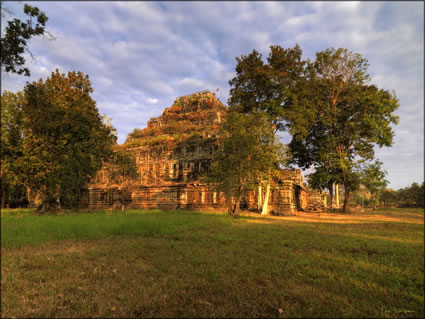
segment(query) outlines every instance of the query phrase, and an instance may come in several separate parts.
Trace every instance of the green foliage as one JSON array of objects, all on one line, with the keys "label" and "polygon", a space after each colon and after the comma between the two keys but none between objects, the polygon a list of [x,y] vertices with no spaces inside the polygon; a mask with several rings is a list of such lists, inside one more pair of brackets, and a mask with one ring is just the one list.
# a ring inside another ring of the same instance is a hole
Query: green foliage
[{"label": "green foliage", "polygon": [[377,160],[373,163],[367,164],[363,167],[361,174],[361,182],[368,190],[372,196],[376,206],[379,201],[379,196],[381,191],[387,186],[388,182],[385,178],[387,172],[382,169],[382,162]]},{"label": "green foliage", "polygon": [[38,192],[43,203],[41,210],[57,209],[60,200],[62,204],[69,203],[100,169],[104,160],[112,154],[111,148],[116,142],[116,135],[111,125],[103,122],[102,118],[99,114],[95,101],[89,96],[93,91],[88,77],[79,72],[69,72],[67,76],[56,70],[48,79],[26,84],[24,91],[25,101],[22,110],[24,134],[23,149],[23,156],[19,159],[25,183]]},{"label": "green foliage", "polygon": [[240,200],[247,190],[252,189],[257,182],[269,175],[273,169],[278,169],[285,160],[285,155],[283,145],[276,140],[272,141],[275,137],[270,127],[268,117],[263,113],[242,114],[237,112],[229,112],[219,131],[219,149],[211,163],[210,171],[206,179],[208,182],[213,183],[218,191],[223,191],[228,202],[228,210],[231,215],[237,215],[239,207]]},{"label": "green foliage", "polygon": [[[182,114],[179,114],[177,118],[176,118],[174,113],[168,114],[162,118],[165,124],[158,127],[149,127],[142,129],[135,129],[129,134],[126,142],[129,142],[134,139],[153,137],[166,134],[169,135],[190,134],[203,132],[210,128],[210,127],[206,125],[204,126],[199,123],[210,118],[215,114],[214,111],[209,110],[202,112],[190,112]],[[147,142],[148,144],[151,142]]]},{"label": "green foliage", "polygon": [[380,198],[380,202],[386,206],[396,206],[398,201],[397,197],[397,191],[395,191],[391,189],[384,189],[381,191]]},{"label": "green foliage", "polygon": [[419,185],[418,183],[414,183],[409,187],[408,187],[401,189],[397,191],[397,199],[398,205],[403,206],[425,207],[424,206],[424,196],[425,198],[424,188],[425,184]]},{"label": "green foliage", "polygon": [[199,140],[202,138],[202,134],[199,132],[194,132],[189,134],[185,137],[184,141],[187,142],[191,142]]},{"label": "green foliage", "polygon": [[323,191],[330,188],[330,186],[329,185],[336,181],[339,176],[334,171],[334,175],[331,174],[329,168],[328,170],[326,166],[318,166],[312,173],[307,176],[308,178],[308,183],[311,188]]},{"label": "green foliage", "polygon": [[[30,72],[28,68],[24,67],[25,61],[23,55],[25,51],[29,52],[28,47],[28,42],[31,38],[45,34],[45,28],[48,17],[36,7],[25,4],[24,7],[24,13],[28,16],[28,20],[24,22],[16,18],[11,21],[9,20],[5,29],[5,33],[0,40],[1,50],[0,58],[1,68],[8,72],[23,74],[26,76],[30,76]],[[36,22],[32,21],[36,18]]]},{"label": "green foliage", "polygon": [[301,60],[302,51],[298,45],[293,48],[284,49],[277,45],[270,46],[270,52],[266,63],[263,62],[261,54],[254,50],[248,55],[235,58],[237,62],[236,69],[236,77],[229,81],[231,88],[230,92],[229,105],[232,109],[242,113],[265,112],[269,115],[277,129],[283,129],[290,98],[296,84],[302,75],[305,62]]},{"label": "green foliage", "polygon": [[362,194],[361,198],[361,204],[366,205],[364,206],[372,205],[376,207],[379,204],[386,207],[424,207],[424,188],[425,184],[423,182],[422,185],[414,183],[410,186],[397,190],[385,188],[387,181],[384,180],[376,189],[377,190],[375,194],[365,187],[365,189],[368,194]]},{"label": "green foliage", "polygon": [[312,62],[308,61],[303,79],[298,82],[291,97],[291,110],[287,113],[290,131],[293,135],[293,139],[290,144],[290,148],[296,163],[304,168],[314,165],[321,175],[320,179],[343,184],[345,189],[344,204],[344,210],[346,210],[350,192],[358,188],[360,180],[358,168],[360,160],[372,160],[374,156],[374,146],[392,146],[394,133],[390,125],[397,123],[397,117],[393,113],[399,106],[396,96],[384,90],[380,90],[374,85],[367,85],[366,81],[370,78],[367,72],[368,62],[359,54],[353,53],[345,49],[328,49],[321,52],[316,53],[316,60]]},{"label": "green foliage", "polygon": [[114,152],[109,161],[105,165],[105,169],[109,183],[114,184],[118,184],[122,185],[135,180],[139,179],[139,174],[136,163],[136,158],[135,154],[126,150],[122,148],[117,148]]},{"label": "green foliage", "polygon": [[23,132],[22,121],[22,109],[24,102],[24,97],[22,92],[15,93],[4,91],[1,97],[1,146],[0,150],[1,158],[0,181],[1,187],[1,208],[4,208],[4,203],[11,201],[21,201],[25,200],[25,195],[24,187],[20,178],[18,160],[22,155]]},{"label": "green foliage", "polygon": [[202,129],[198,126],[200,125],[196,125],[188,121],[177,121],[165,125],[161,127],[161,132],[164,134],[174,134],[191,133],[194,131]]},{"label": "green foliage", "polygon": [[[276,139],[277,131],[286,129],[287,121],[287,113],[289,109],[292,94],[296,84],[302,76],[305,62],[301,60],[302,51],[298,45],[293,48],[284,49],[277,45],[270,47],[270,52],[266,64],[262,59],[262,55],[254,50],[249,55],[237,57],[236,76],[229,83],[231,87],[229,100],[228,102],[231,110],[245,114],[253,114],[261,112],[268,115],[269,128],[273,136],[269,140],[271,147]],[[262,214],[268,214],[268,201],[273,172],[269,170],[268,174],[262,176],[265,182],[266,188],[265,200],[262,209]]]},{"label": "green foliage", "polygon": [[144,129],[138,129],[136,128],[130,133],[129,134],[126,142],[130,141],[132,139],[143,138],[141,137],[155,136],[159,134],[160,132],[160,131],[159,127],[148,127]]}]

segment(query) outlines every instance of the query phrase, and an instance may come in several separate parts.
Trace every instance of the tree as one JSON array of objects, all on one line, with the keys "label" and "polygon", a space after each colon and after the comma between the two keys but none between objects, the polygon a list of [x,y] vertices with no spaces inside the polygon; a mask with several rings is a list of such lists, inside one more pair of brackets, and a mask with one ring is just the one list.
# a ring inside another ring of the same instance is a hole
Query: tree
[{"label": "tree", "polygon": [[[28,50],[28,42],[32,37],[48,34],[45,29],[46,23],[48,19],[44,12],[40,11],[37,7],[33,7],[26,4],[24,6],[24,13],[28,16],[28,20],[25,22],[15,18],[7,24],[4,35],[0,40],[1,50],[0,59],[1,69],[12,73],[23,74],[26,76],[30,76],[30,72],[28,68],[24,67],[25,61],[23,55],[25,51],[29,52],[32,57],[32,53]],[[6,8],[1,8],[2,17],[4,15],[4,11],[8,12]],[[36,18],[36,22],[32,21]]]},{"label": "tree", "polygon": [[333,163],[337,163],[337,157],[328,150],[331,150],[332,141],[326,137],[325,131],[321,125],[314,125],[309,128],[308,134],[303,141],[299,136],[299,134],[294,134],[289,145],[292,156],[291,164],[296,164],[301,168],[306,169],[310,167],[314,167],[313,172],[308,175],[311,187],[320,191],[329,190],[330,200],[329,202],[331,211],[334,207],[334,204],[337,197],[337,185],[342,183],[340,169]]},{"label": "tree", "polygon": [[121,206],[121,210],[124,211],[127,198],[130,196],[130,189],[134,184],[140,176],[137,167],[135,154],[125,149],[118,145],[113,148],[114,152],[109,161],[104,164],[104,169],[106,173],[107,181],[107,186],[117,185],[122,192]]},{"label": "tree", "polygon": [[284,161],[284,155],[283,145],[276,141],[272,144],[269,140],[275,137],[270,128],[268,120],[264,113],[243,114],[236,112],[229,112],[220,128],[219,135],[219,149],[212,161],[206,181],[215,185],[216,190],[224,193],[226,198],[229,214],[234,216],[238,215],[239,211],[240,202],[247,190],[252,189],[256,184],[260,180],[267,176]]},{"label": "tree", "polygon": [[415,198],[415,202],[417,207],[424,207],[425,195],[425,184],[423,181],[422,185],[418,186],[417,190],[416,188]]},{"label": "tree", "polygon": [[397,191],[397,198],[399,205],[408,206],[423,207],[424,205],[424,183],[421,185],[415,182],[410,187],[406,187]]},{"label": "tree", "polygon": [[397,192],[391,189],[386,189],[388,188],[384,189],[383,189],[380,196],[380,202],[384,204],[386,206],[393,206],[397,205]]},{"label": "tree", "polygon": [[13,92],[3,91],[1,98],[1,149],[0,147],[1,157],[0,182],[1,188],[1,208],[5,207],[6,198],[14,193],[19,192],[22,188],[22,183],[19,177],[19,169],[17,162],[20,156],[22,156],[22,141],[23,137],[22,124],[22,107],[24,103],[23,92],[11,93]]},{"label": "tree", "polygon": [[[284,131],[286,126],[285,119],[292,92],[304,70],[304,66],[305,62],[301,59],[302,55],[302,51],[298,45],[293,48],[284,49],[278,45],[270,46],[270,51],[266,64],[262,59],[262,55],[254,50],[249,55],[237,57],[236,76],[228,82],[231,86],[229,101],[228,102],[231,110],[245,114],[249,114],[261,112],[267,114],[270,130],[274,136],[268,140],[272,145],[276,139],[276,135],[278,131]],[[264,179],[266,187],[266,192],[261,214],[268,214],[268,201],[270,193],[270,188],[272,180],[272,173],[270,169],[267,175],[262,177]],[[259,198],[261,198],[261,185],[263,184],[260,180],[259,187]]]},{"label": "tree", "polygon": [[375,208],[379,201],[379,197],[382,190],[387,186],[388,182],[385,178],[387,172],[381,169],[383,163],[378,160],[377,159],[374,163],[366,164],[363,169],[361,173],[361,182],[367,189],[370,193],[373,198]]},{"label": "tree", "polygon": [[316,53],[316,58],[314,62],[309,61],[305,71],[305,77],[297,84],[291,96],[292,101],[291,106],[293,111],[288,113],[288,125],[293,136],[293,140],[290,144],[290,148],[297,163],[304,168],[314,165],[316,169],[320,167],[329,174],[327,178],[329,182],[334,181],[342,183],[344,187],[344,211],[347,212],[347,206],[351,192],[359,187],[359,173],[357,168],[361,160],[372,160],[374,156],[374,146],[392,146],[394,133],[390,125],[397,122],[397,117],[393,113],[398,107],[398,101],[395,95],[371,85],[366,84],[369,79],[367,72],[367,60],[360,55],[341,48],[339,49],[329,49]]},{"label": "tree", "polygon": [[102,121],[95,102],[90,95],[93,91],[89,78],[80,72],[69,72],[67,76],[56,70],[44,82],[41,78],[38,82],[27,83],[24,90],[25,102],[22,108],[24,138],[23,143],[23,155],[20,160],[24,180],[30,187],[38,192],[42,203],[39,208],[39,212],[58,211],[61,203],[70,202],[69,196],[75,196],[96,174],[101,167],[104,160],[107,160],[112,153],[111,147],[116,143],[116,136],[114,130]]}]

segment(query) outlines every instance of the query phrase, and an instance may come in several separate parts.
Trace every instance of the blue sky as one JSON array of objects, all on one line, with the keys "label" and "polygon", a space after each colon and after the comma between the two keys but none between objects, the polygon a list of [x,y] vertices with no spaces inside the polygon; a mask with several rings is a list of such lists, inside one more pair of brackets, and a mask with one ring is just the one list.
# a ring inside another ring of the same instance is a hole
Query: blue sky
[{"label": "blue sky", "polygon": [[[393,147],[376,149],[376,157],[382,161],[392,188],[397,189],[424,180],[424,2],[189,2],[62,2],[26,2],[41,8],[49,18],[48,29],[56,38],[55,42],[40,38],[31,41],[30,48],[36,60],[27,55],[27,65],[31,71],[31,78],[2,74],[2,90],[21,91],[26,82],[48,77],[57,68],[64,73],[74,70],[89,74],[94,90],[93,96],[101,113],[111,117],[121,144],[134,128],[143,128],[151,117],[160,115],[165,107],[170,106],[176,97],[205,89],[214,91],[219,87],[218,97],[227,105],[229,86],[228,82],[234,75],[235,57],[250,53],[254,48],[266,57],[272,44],[291,47],[298,43],[303,50],[305,58],[314,58],[316,52],[329,48],[343,47],[363,55],[370,63],[371,82],[384,89],[395,91],[400,101],[400,107],[396,114],[400,116],[399,124],[393,128],[396,134]],[[23,19],[23,2],[5,2],[6,7],[15,13],[15,17]]]}]

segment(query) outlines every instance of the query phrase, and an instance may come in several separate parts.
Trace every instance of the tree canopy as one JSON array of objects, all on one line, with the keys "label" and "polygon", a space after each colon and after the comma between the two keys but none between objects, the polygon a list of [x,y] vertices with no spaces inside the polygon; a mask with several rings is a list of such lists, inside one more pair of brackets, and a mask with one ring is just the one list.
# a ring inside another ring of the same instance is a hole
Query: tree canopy
[{"label": "tree canopy", "polygon": [[[302,51],[298,45],[293,48],[285,49],[277,45],[270,46],[270,52],[266,62],[262,61],[262,55],[255,50],[248,55],[244,55],[236,58],[237,64],[235,69],[236,75],[229,83],[231,87],[229,101],[230,110],[245,114],[263,113],[268,123],[270,132],[274,136],[268,140],[272,149],[276,139],[276,132],[286,130],[286,120],[292,95],[297,83],[302,77],[305,63],[302,59]],[[258,187],[259,198],[262,198],[261,191],[263,181],[265,181],[266,191],[264,202],[260,199],[259,204],[259,210],[262,205],[262,214],[268,214],[268,202],[272,178],[272,172],[270,169],[268,174],[262,176],[263,180],[259,182]]]},{"label": "tree canopy", "polygon": [[1,146],[0,150],[1,158],[0,181],[1,189],[1,208],[4,208],[5,202],[7,196],[15,193],[22,188],[22,183],[19,177],[19,171],[18,160],[22,155],[23,132],[22,123],[22,109],[24,102],[24,97],[22,92],[14,93],[8,91],[4,91],[1,96]]},{"label": "tree canopy", "polygon": [[302,59],[302,51],[298,45],[293,48],[285,49],[277,45],[270,46],[270,52],[266,64],[262,59],[262,55],[255,50],[248,55],[244,55],[236,58],[237,64],[235,69],[236,75],[229,83],[231,87],[229,100],[228,102],[231,109],[245,114],[256,112],[264,112],[268,114],[276,130],[283,130],[286,117],[285,113],[288,109],[290,98],[296,85],[303,73],[305,63]]},{"label": "tree canopy", "polygon": [[358,160],[372,160],[374,156],[374,146],[392,146],[394,133],[390,124],[396,124],[398,117],[393,113],[398,107],[398,101],[395,94],[378,88],[374,85],[368,85],[367,60],[360,55],[341,48],[339,49],[329,49],[316,53],[316,61],[308,61],[304,79],[299,81],[292,97],[294,111],[288,113],[289,128],[293,136],[290,146],[295,162],[303,168],[314,166],[322,181],[342,183],[344,187],[344,212],[347,208],[350,191],[355,190],[359,183],[359,177],[356,170]]},{"label": "tree canopy", "polygon": [[376,205],[379,201],[379,196],[382,190],[388,185],[388,181],[385,178],[387,172],[382,169],[382,164],[384,164],[377,159],[374,163],[366,164],[364,168],[362,169],[361,174],[361,182],[371,194]]},{"label": "tree canopy", "polygon": [[57,210],[60,203],[67,203],[93,178],[101,167],[104,160],[108,159],[112,153],[111,147],[116,143],[116,136],[113,127],[104,122],[99,114],[95,102],[90,95],[93,91],[89,78],[80,72],[69,72],[67,76],[56,70],[45,81],[41,80],[26,85],[24,91],[25,102],[22,107],[23,129],[23,156],[20,157],[23,179],[27,185],[38,192],[42,201],[41,211]]},{"label": "tree canopy", "polygon": [[219,131],[219,138],[220,146],[218,151],[213,159],[207,179],[208,182],[212,182],[217,190],[223,192],[226,197],[229,213],[234,216],[238,215],[240,201],[245,193],[257,185],[259,181],[270,174],[270,172],[279,167],[279,165],[284,163],[286,154],[283,146],[278,140],[271,144],[269,140],[274,138],[274,134],[270,129],[266,116],[262,113],[243,114],[236,112],[229,112]]},{"label": "tree canopy", "polygon": [[[24,7],[24,12],[29,18],[24,22],[16,18],[8,22],[5,31],[0,40],[1,51],[0,58],[1,69],[7,72],[22,74],[26,76],[30,76],[30,70],[25,66],[25,59],[23,55],[26,51],[32,55],[28,48],[28,43],[30,39],[36,36],[40,36],[46,33],[45,27],[48,19],[44,12],[35,7],[25,4]],[[2,17],[3,15],[4,8],[2,8]]]}]

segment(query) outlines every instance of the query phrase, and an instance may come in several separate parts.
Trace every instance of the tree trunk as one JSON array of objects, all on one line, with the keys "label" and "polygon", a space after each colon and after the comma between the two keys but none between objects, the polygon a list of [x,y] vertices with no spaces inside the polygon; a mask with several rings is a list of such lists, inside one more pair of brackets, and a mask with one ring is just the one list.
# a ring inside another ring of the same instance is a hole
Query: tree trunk
[{"label": "tree trunk", "polygon": [[[232,216],[236,216],[239,215],[240,207],[240,203],[242,196],[244,192],[244,190],[243,186],[241,186],[238,191],[238,194],[235,199],[234,206],[232,212]],[[245,181],[241,181],[242,184]]]},{"label": "tree trunk", "polygon": [[330,210],[333,210],[333,182],[329,182],[328,184],[330,199]]},{"label": "tree trunk", "polygon": [[41,203],[38,207],[36,211],[36,213],[41,214],[50,214],[48,213],[54,214],[58,213],[60,210],[60,203],[59,199],[60,191],[60,186],[58,186],[55,191],[54,193],[46,188],[46,189],[43,195],[43,199]]},{"label": "tree trunk", "polygon": [[229,216],[230,215],[232,215],[232,197],[230,195],[226,195],[226,201],[228,209]]},{"label": "tree trunk", "polygon": [[348,213],[348,204],[349,200],[350,192],[346,184],[344,186],[344,196],[343,209],[344,213]]},{"label": "tree trunk", "polygon": [[[264,199],[263,204],[261,215],[268,215],[268,205],[270,194],[270,186],[272,177],[271,176],[271,172],[272,168],[269,168],[268,175],[267,183],[266,187],[266,191]],[[276,126],[276,122],[273,122],[272,127],[273,137],[271,140],[271,146],[273,146],[274,142],[275,134],[276,132],[274,131]]]},{"label": "tree trunk", "polygon": [[1,209],[4,209],[5,207],[5,205],[6,193],[4,189],[2,189],[1,196]]},{"label": "tree trunk", "polygon": [[233,212],[232,216],[234,216],[234,217],[238,215],[239,215],[240,207],[240,202],[241,196],[238,196],[235,200],[234,209],[233,207]]},{"label": "tree trunk", "polygon": [[29,186],[25,185],[27,191],[28,207],[33,207],[34,203],[32,201],[31,194],[32,196],[31,192],[31,188]]},{"label": "tree trunk", "polygon": [[339,192],[339,186],[336,182],[335,184],[335,208],[340,208]]},{"label": "tree trunk", "polygon": [[122,196],[120,202],[121,200],[121,213],[124,213],[125,209],[125,202],[126,194],[126,190],[122,190]]},{"label": "tree trunk", "polygon": [[258,189],[258,194],[257,209],[259,213],[262,209],[262,188],[261,184],[259,184]]},{"label": "tree trunk", "polygon": [[268,204],[270,192],[270,182],[269,180],[266,186],[266,191],[263,205],[261,215],[267,215],[268,213]]},{"label": "tree trunk", "polygon": [[[5,188],[4,179],[1,173],[1,169],[0,172],[0,179],[1,197],[1,201],[0,208],[3,209],[5,208],[5,203],[6,193]],[[0,6],[1,8],[1,4]]]},{"label": "tree trunk", "polygon": [[40,214],[44,214],[45,213],[50,214],[48,213],[54,214],[58,213],[60,210],[60,206],[56,198],[48,198],[50,199],[43,200],[39,207],[37,208],[36,212]]}]

